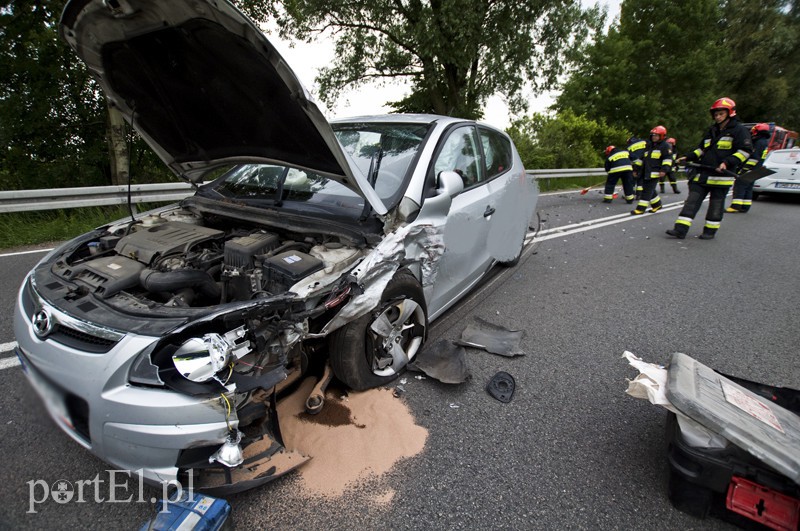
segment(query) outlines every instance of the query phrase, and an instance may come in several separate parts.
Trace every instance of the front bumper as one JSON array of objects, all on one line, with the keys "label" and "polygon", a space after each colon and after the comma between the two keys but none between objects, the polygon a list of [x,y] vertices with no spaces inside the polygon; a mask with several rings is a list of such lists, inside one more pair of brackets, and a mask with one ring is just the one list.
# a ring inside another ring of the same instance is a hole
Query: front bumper
[{"label": "front bumper", "polygon": [[[14,329],[18,345],[17,353],[28,380],[43,400],[48,411],[58,426],[79,444],[118,469],[143,470],[142,475],[150,484],[178,479],[180,455],[184,450],[223,444],[228,433],[225,408],[220,397],[192,397],[169,390],[134,386],[127,381],[130,366],[140,352],[159,338],[126,334],[105,353],[92,353],[59,343],[51,337],[38,338],[33,331],[31,304],[22,288],[15,308]],[[237,424],[235,415],[230,419],[233,427]],[[52,309],[56,319],[59,311]]]}]

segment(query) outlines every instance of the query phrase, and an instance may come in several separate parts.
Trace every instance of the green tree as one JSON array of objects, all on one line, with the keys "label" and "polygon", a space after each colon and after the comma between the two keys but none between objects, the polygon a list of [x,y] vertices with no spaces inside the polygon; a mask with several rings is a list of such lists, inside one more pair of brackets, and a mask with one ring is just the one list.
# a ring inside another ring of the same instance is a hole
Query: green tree
[{"label": "green tree", "polygon": [[0,78],[0,140],[4,148],[0,153],[0,176],[4,188],[21,188],[74,186],[76,175],[82,175],[89,184],[106,184],[102,160],[105,154],[105,104],[95,85],[72,52],[57,39],[56,26],[63,2],[18,0],[0,3],[0,70],[4,73]]},{"label": "green tree", "polygon": [[570,110],[566,110],[555,116],[536,113],[531,116],[514,121],[506,131],[513,140],[527,169],[564,168],[594,168],[603,166],[603,150],[608,145],[623,145],[629,134],[627,130],[607,125],[604,120],[596,120],[583,115],[579,116]]},{"label": "green tree", "polygon": [[722,24],[725,46],[732,60],[722,74],[722,86],[727,88],[735,100],[744,120],[751,122],[775,122],[795,129],[800,127],[800,100],[797,96],[797,90],[800,85],[800,63],[797,59],[797,51],[800,45],[800,3],[784,0],[728,0],[724,2]]},{"label": "green tree", "polygon": [[729,63],[729,55],[722,45],[722,34],[717,30],[721,12],[717,0],[624,0],[621,6],[620,20],[606,34],[586,46],[575,70],[571,73],[555,106],[559,110],[570,109],[577,113],[605,120],[609,124],[632,131],[639,136],[646,135],[652,127],[661,123],[680,143],[693,144],[710,121],[708,111],[709,104],[722,94],[717,94],[721,67]]},{"label": "green tree", "polygon": [[386,81],[401,80],[411,83],[410,95],[392,105],[399,111],[428,112],[479,119],[487,98],[497,92],[504,94],[513,110],[524,109],[523,89],[528,84],[536,91],[552,88],[565,68],[565,58],[571,48],[589,37],[601,25],[602,17],[598,7],[583,10],[579,0],[521,0],[517,1],[465,0],[275,0],[266,3],[253,0],[239,0],[238,4],[253,18],[262,22],[276,16],[283,37],[308,40],[328,30],[334,36],[336,53],[333,64],[321,70],[318,80],[321,100],[333,103],[343,91],[373,80]]},{"label": "green tree", "polygon": [[[109,114],[101,91],[72,50],[58,38],[57,27],[64,1],[46,0],[1,0],[0,5],[0,78],[0,141],[4,149],[0,151],[0,189],[50,188],[115,184],[118,173],[113,171],[109,162],[111,152]],[[132,146],[115,146],[119,157],[127,150],[132,154],[133,175],[136,182],[155,182],[164,179],[169,173],[156,157],[136,135],[125,135],[134,139]]]}]

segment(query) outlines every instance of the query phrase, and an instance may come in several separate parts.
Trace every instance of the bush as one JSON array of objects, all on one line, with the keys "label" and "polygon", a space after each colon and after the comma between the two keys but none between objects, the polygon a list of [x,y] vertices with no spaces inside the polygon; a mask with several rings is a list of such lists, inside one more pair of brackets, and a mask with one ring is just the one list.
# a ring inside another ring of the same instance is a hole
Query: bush
[{"label": "bush", "polygon": [[585,116],[575,115],[570,109],[553,116],[536,113],[531,116],[514,121],[507,131],[516,144],[526,169],[591,168],[602,167],[604,162],[604,150],[607,145],[625,145],[625,140],[631,135],[625,130],[609,126],[602,120],[598,122]]}]

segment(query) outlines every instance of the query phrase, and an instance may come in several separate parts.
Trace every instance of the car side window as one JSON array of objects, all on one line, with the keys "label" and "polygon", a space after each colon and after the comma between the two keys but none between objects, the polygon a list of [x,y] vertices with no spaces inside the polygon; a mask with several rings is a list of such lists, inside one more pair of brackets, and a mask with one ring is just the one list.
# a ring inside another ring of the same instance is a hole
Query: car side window
[{"label": "car side window", "polygon": [[436,176],[442,171],[454,171],[462,177],[465,189],[485,180],[481,153],[475,129],[473,126],[462,126],[451,131],[443,144],[434,164],[434,169]]},{"label": "car side window", "polygon": [[488,180],[507,171],[512,167],[512,149],[509,139],[498,132],[489,129],[479,128],[485,159],[485,172]]}]

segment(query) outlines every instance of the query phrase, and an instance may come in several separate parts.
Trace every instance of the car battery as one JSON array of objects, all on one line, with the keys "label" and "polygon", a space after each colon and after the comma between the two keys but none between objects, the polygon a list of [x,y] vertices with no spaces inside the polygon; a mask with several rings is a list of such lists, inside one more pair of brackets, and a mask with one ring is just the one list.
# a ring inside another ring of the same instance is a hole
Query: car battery
[{"label": "car battery", "polygon": [[292,286],[304,278],[324,268],[323,261],[315,257],[305,253],[297,251],[287,251],[264,260],[264,267],[268,275],[268,291],[275,293],[286,291]]},{"label": "car battery", "polygon": [[680,510],[701,518],[713,516],[741,526],[796,531],[800,519],[800,391],[770,386],[720,374],[684,354],[674,354],[668,372],[667,397],[680,414],[669,413],[666,427],[670,476],[668,492],[671,503]]},{"label": "car battery", "polygon": [[231,512],[231,505],[225,500],[192,492],[187,490],[178,491],[170,500],[160,500],[157,504],[159,511],[156,517],[147,522],[141,527],[139,531],[175,531],[180,530],[203,531],[217,531],[223,528]]}]

